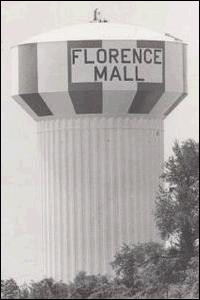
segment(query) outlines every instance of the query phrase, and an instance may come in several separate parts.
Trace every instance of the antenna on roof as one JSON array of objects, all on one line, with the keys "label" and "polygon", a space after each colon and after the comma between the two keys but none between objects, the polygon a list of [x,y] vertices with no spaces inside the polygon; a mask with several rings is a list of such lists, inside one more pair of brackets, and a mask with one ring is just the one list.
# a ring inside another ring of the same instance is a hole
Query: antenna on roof
[{"label": "antenna on roof", "polygon": [[165,37],[166,36],[173,38],[174,40],[182,42],[182,40],[176,37],[169,33],[165,33]]},{"label": "antenna on roof", "polygon": [[108,22],[106,19],[102,18],[102,16],[100,11],[97,7],[94,11],[93,16],[93,20],[90,22],[95,23],[104,23]]}]

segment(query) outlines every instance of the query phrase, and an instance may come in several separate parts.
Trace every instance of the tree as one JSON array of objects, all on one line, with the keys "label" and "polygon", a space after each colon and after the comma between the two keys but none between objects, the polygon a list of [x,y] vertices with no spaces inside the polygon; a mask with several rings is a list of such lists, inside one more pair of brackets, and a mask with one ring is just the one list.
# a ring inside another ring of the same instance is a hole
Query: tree
[{"label": "tree", "polygon": [[57,282],[50,278],[46,278],[38,282],[32,282],[29,287],[30,292],[29,294],[29,298],[32,299],[68,299],[69,297],[69,289],[68,285],[62,282],[61,281]]},{"label": "tree", "polygon": [[9,279],[7,280],[1,280],[1,298],[4,299],[19,299],[19,287],[14,279]]},{"label": "tree", "polygon": [[161,178],[164,180],[164,186],[160,188],[160,192],[157,198],[155,216],[157,225],[163,238],[171,238],[185,261],[187,263],[194,254],[195,248],[195,243],[198,239],[199,235],[199,144],[192,140],[187,140],[180,145],[176,141],[173,148],[174,155],[169,158],[165,165],[165,169]]},{"label": "tree", "polygon": [[185,279],[176,284],[172,284],[169,289],[169,298],[172,299],[199,299],[199,255],[197,255],[190,260],[186,270]]},{"label": "tree", "polygon": [[131,247],[125,244],[121,247],[121,248],[116,254],[114,260],[111,264],[116,275],[118,282],[125,285],[127,288],[131,288],[135,290],[137,290],[140,284],[138,274],[138,263],[144,262],[144,256],[141,250],[142,246],[134,246],[134,245]]},{"label": "tree", "polygon": [[61,281],[57,282],[55,282],[52,287],[52,292],[56,300],[57,299],[68,299],[69,297],[69,286],[65,283],[64,283]]},{"label": "tree", "polygon": [[107,277],[99,275],[95,276],[96,275],[88,275],[84,272],[80,272],[75,278],[73,283],[69,286],[70,292],[70,298],[73,299],[87,299],[92,294],[99,288],[103,285],[107,284],[109,282],[108,281]]},{"label": "tree", "polygon": [[118,283],[114,280],[99,286],[93,292],[88,298],[89,299],[122,299],[129,298],[130,291],[125,285],[121,284]]},{"label": "tree", "polygon": [[184,293],[185,298],[194,299],[199,299],[199,254],[198,254],[192,258],[189,262],[186,272],[186,277],[183,285],[184,287]]},{"label": "tree", "polygon": [[24,284],[20,286],[20,297],[18,298],[23,299],[30,299],[29,295],[30,293],[29,285],[25,283]]},{"label": "tree", "polygon": [[138,298],[146,296],[150,297],[155,297],[156,294],[160,297],[164,294],[168,292],[168,286],[172,283],[180,282],[179,281],[182,275],[179,271],[178,263],[176,258],[168,261],[165,257],[168,257],[168,251],[161,245],[157,243],[151,242],[132,246],[124,245],[118,253],[116,254],[115,259],[112,265],[115,271],[119,283],[124,284],[131,291],[130,294],[134,296],[137,295]]},{"label": "tree", "polygon": [[30,286],[30,299],[52,299],[54,295],[53,294],[52,287],[53,289],[54,280],[50,278],[46,278],[38,282],[32,282]]}]

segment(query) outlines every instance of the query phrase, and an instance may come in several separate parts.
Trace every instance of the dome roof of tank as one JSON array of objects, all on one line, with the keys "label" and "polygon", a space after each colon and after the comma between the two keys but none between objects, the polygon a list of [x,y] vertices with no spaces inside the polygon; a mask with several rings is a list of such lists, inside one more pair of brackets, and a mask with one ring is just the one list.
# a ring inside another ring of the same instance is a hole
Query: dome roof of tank
[{"label": "dome roof of tank", "polygon": [[127,40],[125,39],[132,40],[154,40],[173,41],[177,40],[168,34],[155,32],[140,26],[131,25],[125,24],[111,23],[90,23],[74,25],[68,26],[55,30],[45,33],[40,34],[33,37],[28,40],[19,44],[35,43],[46,42],[54,42],[72,40]]}]

